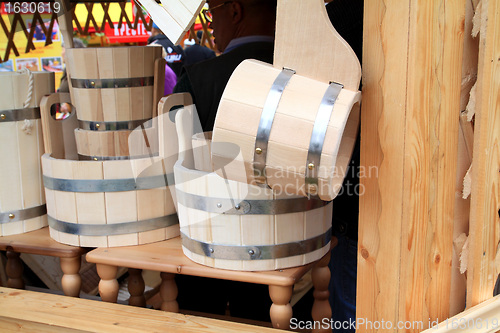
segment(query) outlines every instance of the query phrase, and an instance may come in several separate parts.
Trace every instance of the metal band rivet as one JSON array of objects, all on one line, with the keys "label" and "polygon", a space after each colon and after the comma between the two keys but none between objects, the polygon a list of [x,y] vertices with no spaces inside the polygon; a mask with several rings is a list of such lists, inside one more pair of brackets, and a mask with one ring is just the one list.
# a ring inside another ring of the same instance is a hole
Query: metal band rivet
[{"label": "metal band rivet", "polygon": [[21,210],[5,212],[0,213],[0,224],[13,222],[26,220],[44,215],[47,213],[46,205],[45,204]]}]

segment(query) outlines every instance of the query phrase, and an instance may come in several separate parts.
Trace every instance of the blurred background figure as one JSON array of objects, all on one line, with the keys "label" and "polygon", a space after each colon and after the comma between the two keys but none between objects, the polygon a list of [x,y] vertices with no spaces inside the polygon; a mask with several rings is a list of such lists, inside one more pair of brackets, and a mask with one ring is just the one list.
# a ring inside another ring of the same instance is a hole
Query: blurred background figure
[{"label": "blurred background figure", "polygon": [[184,44],[185,46],[184,52],[185,56],[184,66],[188,66],[199,62],[213,58],[216,56],[215,52],[209,48],[201,45],[201,43],[203,36],[203,31],[199,30],[201,31],[197,31],[197,40],[186,40]]},{"label": "blurred background figure", "polygon": [[152,31],[152,35],[148,38],[147,45],[161,45],[164,49],[166,53],[165,58],[169,67],[173,70],[178,78],[184,65],[185,56],[183,48],[181,46],[175,45],[171,42],[169,38],[163,34],[163,33],[155,23],[153,23]]}]

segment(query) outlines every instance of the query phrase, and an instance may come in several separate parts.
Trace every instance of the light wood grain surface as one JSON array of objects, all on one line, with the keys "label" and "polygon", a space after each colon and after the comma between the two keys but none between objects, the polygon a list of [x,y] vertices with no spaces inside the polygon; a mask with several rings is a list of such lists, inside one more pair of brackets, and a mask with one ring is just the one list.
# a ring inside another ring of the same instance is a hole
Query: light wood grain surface
[{"label": "light wood grain surface", "polygon": [[[364,193],[360,198],[357,304],[357,317],[393,321],[421,321],[427,324],[429,319],[450,317],[450,282],[451,276],[453,223],[461,82],[463,35],[463,22],[465,15],[465,1],[457,1],[451,6],[443,1],[423,2],[411,1],[370,1],[365,3],[364,29],[363,50],[363,101],[361,115],[361,169],[374,172],[359,176]],[[374,332],[366,327],[361,332]]]},{"label": "light wood grain surface", "polygon": [[[314,263],[298,267],[281,270],[257,272],[250,272],[234,271],[212,268],[195,263],[183,255],[180,236],[164,241],[145,245],[110,248],[98,248],[88,253],[86,259],[90,262],[115,266],[141,269],[213,278],[230,280],[261,284],[270,284],[282,286],[291,286],[297,281],[309,270]],[[336,245],[336,239],[332,239],[332,246]]]},{"label": "light wood grain surface", "polygon": [[274,329],[193,316],[116,304],[35,292],[0,287],[0,326],[3,332],[17,332],[21,330],[25,332],[121,332],[167,332],[171,333],[180,332],[228,332],[277,332]]},{"label": "light wood grain surface", "polygon": [[499,215],[500,203],[500,179],[499,175],[500,155],[499,141],[500,137],[500,1],[482,1],[482,11],[481,16],[485,24],[481,26],[479,48],[479,57],[476,99],[476,107],[472,170],[472,181],[470,227],[470,244],[467,295],[467,307],[473,306],[489,298],[497,277],[500,272],[499,256],[500,230],[500,219]]},{"label": "light wood grain surface", "polygon": [[50,238],[49,233],[49,228],[46,227],[41,229],[18,235],[0,237],[0,250],[11,250],[15,252],[44,255],[58,257],[75,257],[83,254],[89,250],[84,248],[61,244]]}]

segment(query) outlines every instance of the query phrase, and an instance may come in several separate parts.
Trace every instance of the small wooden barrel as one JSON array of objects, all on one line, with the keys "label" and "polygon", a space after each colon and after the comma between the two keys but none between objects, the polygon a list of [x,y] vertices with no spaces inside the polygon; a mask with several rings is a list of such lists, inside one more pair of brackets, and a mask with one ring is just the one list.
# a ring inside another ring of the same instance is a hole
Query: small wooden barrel
[{"label": "small wooden barrel", "polygon": [[[270,189],[227,180],[219,177],[216,173],[196,170],[194,165],[206,168],[210,163],[202,160],[201,156],[208,156],[209,143],[202,149],[203,134],[194,137],[194,161],[188,144],[180,150],[185,152],[174,166],[176,195],[184,254],[195,262],[212,267],[235,270],[255,271],[280,269],[307,264],[323,257],[330,250],[331,232],[332,204],[316,199],[309,199],[284,193],[274,193]],[[184,109],[176,118],[178,133],[187,137],[189,130],[184,119]],[[184,130],[179,132],[179,126],[184,126]],[[195,156],[204,151],[200,156]]]},{"label": "small wooden barrel", "polygon": [[47,205],[50,234],[53,239],[64,244],[86,247],[109,247],[144,244],[163,240],[177,236],[180,232],[174,204],[168,186],[168,178],[172,184],[173,175],[165,174],[165,167],[161,157],[128,160],[104,161],[78,161],[54,158],[45,153],[42,157],[43,174]]},{"label": "small wooden barrel", "polygon": [[0,236],[4,236],[23,233],[39,229],[47,225],[46,205],[42,182],[40,158],[44,151],[39,104],[43,95],[55,92],[55,80],[54,73],[42,72],[32,72],[32,79],[30,84],[30,73],[10,72],[12,73],[0,73],[0,142],[2,142],[0,149]]},{"label": "small wooden barrel", "polygon": [[[255,60],[246,60],[239,65],[233,73],[226,87],[219,106],[213,132],[212,162],[217,173],[232,180],[253,184],[267,184],[275,191],[279,192],[285,189],[290,193],[306,196],[312,195],[328,201],[333,199],[339,193],[352,154],[359,125],[359,114],[361,93],[344,89],[336,83],[329,84],[298,75],[288,69],[280,70],[269,65]],[[236,144],[241,150],[241,159],[235,159],[234,153],[221,143],[225,142]],[[241,172],[239,165],[244,164],[245,172]]]},{"label": "small wooden barrel", "polygon": [[132,130],[143,122],[153,117],[158,100],[155,91],[160,85],[163,92],[163,80],[155,80],[155,63],[158,59],[162,59],[162,47],[133,46],[127,47],[81,48],[66,50],[68,68],[70,75],[70,87],[71,98],[76,108],[81,129],[89,130],[98,122],[111,122],[115,126]]}]

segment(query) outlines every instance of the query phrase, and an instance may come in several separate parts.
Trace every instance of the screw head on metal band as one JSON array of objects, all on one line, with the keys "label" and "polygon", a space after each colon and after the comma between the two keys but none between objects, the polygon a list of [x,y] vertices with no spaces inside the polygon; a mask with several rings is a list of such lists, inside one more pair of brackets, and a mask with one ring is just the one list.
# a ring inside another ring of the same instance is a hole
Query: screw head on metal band
[{"label": "screw head on metal band", "polygon": [[0,213],[0,224],[13,222],[26,220],[41,216],[47,213],[46,205],[45,204],[41,205],[20,210],[12,211],[8,212]]},{"label": "screw head on metal band", "polygon": [[15,109],[7,110],[2,110],[0,116],[0,122],[12,122],[26,120],[33,120],[41,118],[40,111],[40,107],[34,107],[32,108]]}]

